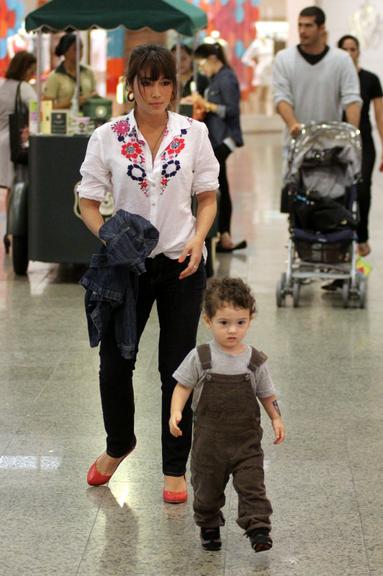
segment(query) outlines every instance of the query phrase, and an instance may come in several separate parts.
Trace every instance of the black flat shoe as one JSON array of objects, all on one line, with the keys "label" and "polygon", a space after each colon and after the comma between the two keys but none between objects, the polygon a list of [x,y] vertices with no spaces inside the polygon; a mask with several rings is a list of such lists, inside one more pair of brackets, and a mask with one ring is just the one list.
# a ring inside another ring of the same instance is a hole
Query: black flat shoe
[{"label": "black flat shoe", "polygon": [[232,248],[227,248],[222,245],[219,241],[216,245],[216,252],[219,253],[230,253],[236,250],[243,249],[247,248],[247,242],[248,241],[244,240],[231,247]]},{"label": "black flat shoe", "polygon": [[272,548],[273,542],[267,529],[254,529],[246,534],[250,540],[251,546],[256,553],[268,550]]},{"label": "black flat shoe", "polygon": [[3,242],[6,255],[7,254],[9,254],[10,250],[11,242],[7,234],[5,234],[3,238]]},{"label": "black flat shoe", "polygon": [[202,546],[205,550],[210,551],[217,551],[221,549],[222,543],[220,535],[220,527],[210,528],[204,528],[202,527],[200,531],[200,538]]}]

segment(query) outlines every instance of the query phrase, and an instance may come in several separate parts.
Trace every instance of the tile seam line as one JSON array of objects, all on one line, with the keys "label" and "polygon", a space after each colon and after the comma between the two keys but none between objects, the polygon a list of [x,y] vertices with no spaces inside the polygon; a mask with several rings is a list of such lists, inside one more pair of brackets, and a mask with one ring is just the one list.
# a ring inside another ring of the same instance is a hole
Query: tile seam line
[{"label": "tile seam line", "polygon": [[95,526],[101,509],[102,504],[105,498],[105,492],[102,497],[93,522],[89,531],[89,533],[80,558],[76,572],[75,576],[79,576],[80,572],[81,566],[85,557],[85,554],[88,546]]},{"label": "tile seam line", "polygon": [[[46,381],[46,383],[31,403],[31,408],[30,412],[31,414],[35,414],[35,409],[38,402],[40,398],[43,393],[47,388],[52,378],[56,372],[61,361],[64,356],[64,351],[55,365],[49,377]],[[16,431],[15,434],[16,435],[24,423],[28,414],[24,414],[23,416],[22,423],[18,426]]]},{"label": "tile seam line", "polygon": [[347,454],[347,458],[349,465],[352,482],[358,513],[362,536],[362,540],[366,559],[368,571],[369,576],[373,576],[372,568],[371,568],[369,555],[365,538],[364,525],[360,508],[359,500],[356,488],[354,473],[353,472],[349,449],[349,444],[347,440],[346,445]]}]

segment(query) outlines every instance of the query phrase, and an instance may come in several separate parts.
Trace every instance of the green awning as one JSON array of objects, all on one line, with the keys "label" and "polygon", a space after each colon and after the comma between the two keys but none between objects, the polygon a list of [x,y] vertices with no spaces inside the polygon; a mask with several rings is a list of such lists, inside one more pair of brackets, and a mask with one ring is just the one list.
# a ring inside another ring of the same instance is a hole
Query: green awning
[{"label": "green awning", "polygon": [[28,14],[26,18],[26,28],[27,32],[39,30],[50,32],[68,30],[88,30],[93,28],[114,29],[120,26],[135,30],[147,27],[155,31],[161,32],[173,29],[186,36],[192,36],[195,32],[207,26],[207,17],[204,11],[185,0],[51,0],[46,4]]}]

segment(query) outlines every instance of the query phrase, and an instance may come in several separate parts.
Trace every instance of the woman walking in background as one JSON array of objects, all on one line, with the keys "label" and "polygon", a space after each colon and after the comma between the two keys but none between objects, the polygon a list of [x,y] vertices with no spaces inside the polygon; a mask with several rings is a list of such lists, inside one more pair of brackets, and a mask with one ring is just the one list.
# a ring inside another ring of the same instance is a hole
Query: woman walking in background
[{"label": "woman walking in background", "polygon": [[220,166],[219,181],[220,191],[219,214],[219,224],[220,240],[217,246],[217,252],[227,252],[246,247],[246,240],[235,244],[232,238],[231,229],[232,204],[227,176],[226,161],[230,154],[238,147],[243,146],[243,141],[240,123],[240,90],[237,78],[227,61],[223,48],[218,42],[214,44],[202,44],[196,50],[194,55],[198,62],[201,72],[208,77],[210,81],[203,97],[198,94],[194,95],[194,100],[198,107],[206,110],[205,122],[209,131],[209,136],[215,154]]},{"label": "woman walking in background", "polygon": [[[6,189],[6,213],[8,208],[10,190],[15,178],[15,167],[11,160],[9,125],[9,115],[13,113],[15,109],[15,102],[18,85],[20,84],[20,94],[21,100],[28,108],[28,102],[36,98],[36,94],[29,82],[34,75],[36,70],[36,59],[34,55],[26,51],[22,51],[17,53],[12,59],[5,74],[5,78],[0,80],[0,188]],[[7,234],[5,234],[3,240],[6,253],[8,253],[10,248],[10,240]]]},{"label": "woman walking in background", "polygon": [[358,251],[361,256],[367,256],[371,251],[369,240],[368,220],[371,202],[371,196],[372,174],[375,162],[376,156],[371,124],[369,114],[370,105],[373,101],[376,126],[378,131],[381,143],[381,150],[380,169],[383,170],[383,93],[381,84],[379,78],[371,72],[359,67],[360,47],[359,42],[357,38],[351,35],[344,35],[338,42],[338,47],[349,53],[358,71],[360,85],[361,97],[363,101],[360,124],[359,128],[361,133],[362,145],[362,180],[357,184],[360,221],[357,231],[358,237]]}]

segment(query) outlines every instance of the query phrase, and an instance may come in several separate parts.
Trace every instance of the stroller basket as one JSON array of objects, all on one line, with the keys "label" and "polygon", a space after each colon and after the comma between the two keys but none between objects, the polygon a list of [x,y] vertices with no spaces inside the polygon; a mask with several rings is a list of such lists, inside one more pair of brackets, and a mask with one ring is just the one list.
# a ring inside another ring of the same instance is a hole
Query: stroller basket
[{"label": "stroller basket", "polygon": [[349,242],[341,242],[330,244],[312,243],[301,240],[297,240],[295,245],[299,258],[304,261],[312,263],[331,264],[345,263],[350,261]]},{"label": "stroller basket", "polygon": [[338,231],[323,235],[295,228],[292,235],[294,240],[294,244],[299,257],[303,261],[312,263],[333,264],[345,263],[350,262],[350,243],[355,237],[354,232],[350,230]]}]

